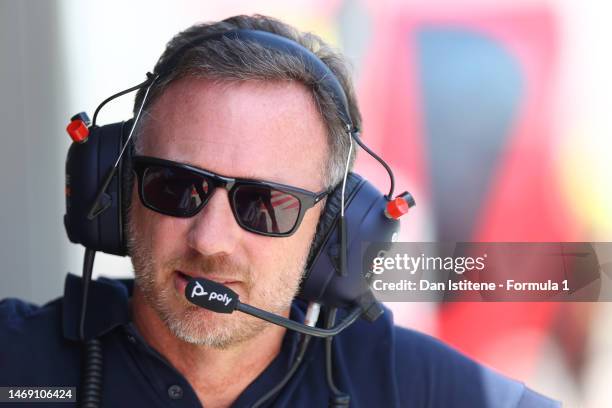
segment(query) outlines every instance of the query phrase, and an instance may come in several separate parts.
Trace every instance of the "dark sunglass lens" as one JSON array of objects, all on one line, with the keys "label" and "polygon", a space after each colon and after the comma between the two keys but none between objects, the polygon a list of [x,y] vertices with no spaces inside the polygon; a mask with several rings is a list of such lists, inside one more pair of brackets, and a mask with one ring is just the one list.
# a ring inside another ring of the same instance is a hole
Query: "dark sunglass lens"
[{"label": "dark sunglass lens", "polygon": [[142,191],[145,204],[158,210],[172,215],[181,216],[185,216],[193,214],[207,199],[208,193],[211,187],[206,179],[193,174],[188,171],[183,169],[159,166],[149,166],[144,172],[142,179],[143,187]]},{"label": "dark sunglass lens", "polygon": [[243,185],[236,190],[234,197],[234,206],[241,223],[245,226],[251,229],[259,232],[277,234],[283,234],[287,233],[293,229],[297,221],[300,211],[300,202],[298,198],[288,193],[271,189],[266,187]]}]

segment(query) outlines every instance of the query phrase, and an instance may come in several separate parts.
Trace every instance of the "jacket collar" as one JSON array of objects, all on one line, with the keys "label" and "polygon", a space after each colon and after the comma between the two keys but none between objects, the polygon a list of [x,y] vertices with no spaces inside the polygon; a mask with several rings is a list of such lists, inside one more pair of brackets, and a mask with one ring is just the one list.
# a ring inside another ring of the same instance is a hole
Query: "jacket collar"
[{"label": "jacket collar", "polygon": [[[88,297],[87,311],[85,323],[85,340],[95,338],[107,333],[116,327],[126,324],[130,321],[129,300],[133,290],[133,280],[116,280],[105,278],[90,281]],[[76,341],[80,340],[79,327],[83,289],[82,278],[69,273],[66,277],[63,304],[63,333],[65,338]]]}]

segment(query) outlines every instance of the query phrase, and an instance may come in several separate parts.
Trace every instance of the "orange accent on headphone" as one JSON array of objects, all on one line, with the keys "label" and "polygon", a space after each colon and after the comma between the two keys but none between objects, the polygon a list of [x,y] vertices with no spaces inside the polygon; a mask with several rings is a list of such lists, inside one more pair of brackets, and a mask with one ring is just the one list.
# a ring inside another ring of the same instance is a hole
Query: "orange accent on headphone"
[{"label": "orange accent on headphone", "polygon": [[415,205],[415,201],[411,194],[407,192],[404,192],[392,200],[387,203],[385,210],[385,217],[393,219],[398,219],[409,211],[409,209]]},{"label": "orange accent on headphone", "polygon": [[66,129],[72,140],[76,143],[82,143],[86,141],[89,135],[89,131],[87,125],[83,120],[79,119],[73,119],[68,125]]}]

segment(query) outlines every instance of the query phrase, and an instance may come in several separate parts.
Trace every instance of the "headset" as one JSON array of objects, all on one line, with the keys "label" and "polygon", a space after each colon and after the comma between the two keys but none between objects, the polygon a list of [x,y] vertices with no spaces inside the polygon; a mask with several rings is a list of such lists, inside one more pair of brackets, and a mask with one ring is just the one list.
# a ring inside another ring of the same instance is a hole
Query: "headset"
[{"label": "headset", "polygon": [[[243,29],[237,29],[197,37],[186,43],[159,64],[144,82],[109,97],[97,107],[91,124],[85,112],[72,117],[67,129],[73,140],[68,152],[66,164],[66,211],[64,222],[69,240],[86,248],[83,272],[84,277],[83,308],[81,316],[81,338],[84,339],[84,326],[88,287],[96,251],[122,256],[127,255],[126,214],[130,204],[134,179],[132,172],[133,148],[131,138],[152,84],[168,75],[179,63],[189,49],[209,41],[243,41],[257,43],[272,51],[295,56],[304,62],[309,73],[316,79],[316,83],[331,95],[352,147],[354,141],[375,159],[387,170],[390,180],[389,194],[385,195],[369,182],[357,174],[348,172],[348,159],[344,179],[328,196],[313,239],[298,297],[313,305],[326,307],[326,328],[332,328],[338,308],[359,308],[357,316],[373,321],[383,313],[382,307],[376,300],[362,270],[362,242],[391,242],[397,235],[399,228],[399,218],[415,205],[414,199],[407,191],[393,198],[394,178],[390,167],[362,142],[351,118],[346,95],[336,75],[314,53],[291,39],[266,31]],[[98,114],[104,105],[115,98],[136,90],[147,90],[136,118],[99,127],[96,122]],[[82,406],[98,406],[100,398],[101,373],[85,368],[81,402]],[[101,366],[102,354],[99,339],[86,341],[88,359],[96,362],[92,366]],[[335,387],[328,367],[328,383],[333,394],[331,404],[337,406],[347,406],[349,398]],[[269,400],[277,393],[294,371],[293,367],[284,381],[267,394]],[[295,369],[308,344],[306,339],[300,348]],[[331,335],[327,340],[326,347],[331,354]],[[263,405],[264,400],[255,405]]]}]

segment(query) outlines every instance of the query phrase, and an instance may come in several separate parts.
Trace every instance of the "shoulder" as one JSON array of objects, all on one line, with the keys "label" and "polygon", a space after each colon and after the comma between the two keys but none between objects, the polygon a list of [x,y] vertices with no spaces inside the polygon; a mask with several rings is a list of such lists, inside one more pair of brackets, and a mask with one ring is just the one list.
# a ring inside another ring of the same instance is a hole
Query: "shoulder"
[{"label": "shoulder", "polygon": [[74,347],[63,338],[62,323],[62,300],[58,299],[43,306],[38,306],[18,299],[11,298],[0,301],[0,361],[3,368],[0,372],[0,385],[5,384],[20,385],[18,384],[31,385],[44,384],[47,377],[50,381],[53,372],[69,363]]},{"label": "shoulder", "polygon": [[30,334],[31,331],[44,330],[58,331],[61,332],[61,299],[58,299],[41,307],[28,302],[13,298],[0,300],[0,325],[2,338],[8,338],[15,336]]},{"label": "shoulder", "polygon": [[398,326],[393,326],[396,369],[401,400],[409,398],[408,389],[419,395],[418,389],[430,390],[423,396],[423,403],[433,403],[432,406],[487,407],[529,408],[534,407],[559,407],[558,403],[531,390],[522,383],[507,377],[469,358],[458,351],[431,336]]},{"label": "shoulder", "polygon": [[385,394],[394,394],[398,406],[463,407],[506,407],[510,408],[551,407],[558,407],[559,404],[530,390],[522,383],[504,376],[471,359],[437,339],[419,332],[394,325],[391,312],[386,309],[386,313],[374,322],[358,321],[337,338],[337,351],[342,357],[347,369],[359,378],[365,378],[363,386],[373,385],[378,389],[386,389]]}]

